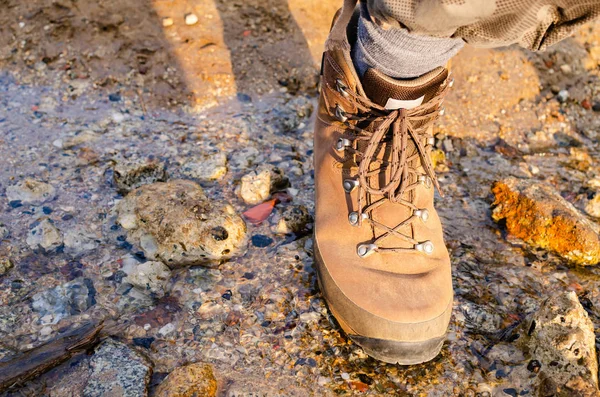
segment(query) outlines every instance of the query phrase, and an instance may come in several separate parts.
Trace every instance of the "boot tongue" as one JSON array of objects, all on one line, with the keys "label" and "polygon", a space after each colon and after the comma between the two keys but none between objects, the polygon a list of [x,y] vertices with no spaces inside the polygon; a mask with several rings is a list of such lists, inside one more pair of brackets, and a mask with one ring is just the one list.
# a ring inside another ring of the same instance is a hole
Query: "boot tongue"
[{"label": "boot tongue", "polygon": [[442,67],[440,67],[420,77],[413,79],[403,80],[391,78],[372,68],[368,69],[362,79],[363,88],[368,98],[375,103],[381,106],[391,110],[403,108],[410,109],[428,101],[436,95],[441,85],[448,76],[448,70]]}]

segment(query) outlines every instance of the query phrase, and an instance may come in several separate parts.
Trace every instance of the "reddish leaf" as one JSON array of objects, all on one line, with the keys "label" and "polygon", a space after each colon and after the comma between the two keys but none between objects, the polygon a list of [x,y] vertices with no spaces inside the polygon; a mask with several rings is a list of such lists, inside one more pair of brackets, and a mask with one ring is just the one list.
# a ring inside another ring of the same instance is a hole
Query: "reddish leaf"
[{"label": "reddish leaf", "polygon": [[243,213],[244,217],[250,221],[250,222],[255,224],[259,224],[269,217],[277,201],[276,199],[270,200],[255,206],[249,209]]}]

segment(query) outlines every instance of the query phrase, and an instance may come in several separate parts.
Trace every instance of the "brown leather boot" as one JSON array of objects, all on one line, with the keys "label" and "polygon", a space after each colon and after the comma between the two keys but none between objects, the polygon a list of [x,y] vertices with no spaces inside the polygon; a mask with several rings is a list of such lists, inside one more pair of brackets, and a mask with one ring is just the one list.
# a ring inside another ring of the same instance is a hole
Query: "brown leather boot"
[{"label": "brown leather boot", "polygon": [[406,81],[392,79],[371,69],[359,80],[352,64],[346,28],[352,16],[356,0],[346,0],[342,11],[334,22],[323,58],[320,101],[315,129],[314,150],[316,192],[315,251],[320,285],[330,309],[348,336],[371,356],[387,363],[414,364],[432,360],[441,350],[451,315],[453,296],[450,261],[444,242],[440,220],[433,206],[434,190],[437,184],[430,157],[433,142],[432,125],[442,110],[441,102],[450,85],[447,68],[439,68],[417,79]]}]

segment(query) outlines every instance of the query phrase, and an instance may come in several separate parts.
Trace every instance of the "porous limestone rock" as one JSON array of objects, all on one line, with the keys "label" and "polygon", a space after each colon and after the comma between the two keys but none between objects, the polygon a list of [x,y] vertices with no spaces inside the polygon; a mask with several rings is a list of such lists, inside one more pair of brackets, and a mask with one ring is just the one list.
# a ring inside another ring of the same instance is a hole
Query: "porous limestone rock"
[{"label": "porous limestone rock", "polygon": [[117,206],[118,216],[117,220],[128,232],[128,241],[140,246],[149,260],[157,259],[162,261],[171,268],[203,264],[209,266],[217,261],[235,256],[247,246],[246,224],[230,205],[213,202],[207,198],[202,189],[197,183],[186,180],[174,180],[166,183],[159,182],[149,185],[144,185],[129,193]]},{"label": "porous limestone rock", "polygon": [[531,359],[537,361],[539,368],[537,379],[538,395],[549,396],[598,396],[598,366],[593,323],[579,301],[574,291],[559,293],[545,301],[539,310],[522,324],[521,336],[516,342]]}]

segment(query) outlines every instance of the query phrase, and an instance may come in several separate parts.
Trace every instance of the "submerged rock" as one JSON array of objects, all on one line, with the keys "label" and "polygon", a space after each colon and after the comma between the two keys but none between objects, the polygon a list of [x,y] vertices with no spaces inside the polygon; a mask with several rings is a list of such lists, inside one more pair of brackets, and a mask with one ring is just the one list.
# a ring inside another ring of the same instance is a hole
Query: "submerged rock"
[{"label": "submerged rock", "polygon": [[600,395],[598,391],[598,368],[594,329],[593,324],[574,292],[563,292],[545,301],[540,308],[529,320],[524,323],[522,330],[523,336],[516,342],[521,346],[538,368],[537,385],[539,395],[548,396],[595,396]]},{"label": "submerged rock", "polygon": [[593,265],[600,262],[600,227],[594,224],[549,186],[541,184],[535,184],[530,181],[510,178],[493,183],[492,190],[495,196],[492,215],[494,221],[505,223],[508,233],[523,240],[532,246],[552,251],[574,264],[581,265]]},{"label": "submerged rock", "polygon": [[160,181],[166,181],[167,175],[164,164],[154,161],[148,161],[141,159],[129,160],[119,160],[114,167],[113,172],[113,176],[115,184],[119,193],[124,194],[143,185],[149,184]]},{"label": "submerged rock", "polygon": [[55,188],[51,185],[43,182],[40,182],[30,178],[26,178],[15,185],[9,186],[6,190],[6,194],[9,202],[19,201],[23,203],[38,205],[51,200],[55,198],[56,194]]},{"label": "submerged rock", "polygon": [[253,172],[242,177],[239,193],[246,204],[258,204],[264,201],[269,197],[271,189],[271,175],[270,171],[265,169],[260,172]]},{"label": "submerged rock", "polygon": [[226,175],[227,171],[227,158],[225,154],[221,152],[203,156],[202,160],[199,160],[188,162],[182,166],[181,171],[186,176],[203,181],[221,180]]},{"label": "submerged rock", "polygon": [[149,261],[135,267],[133,270],[123,281],[131,284],[142,291],[156,295],[156,297],[160,298],[164,296],[166,287],[171,275],[169,268],[161,262],[155,261]]},{"label": "submerged rock", "polygon": [[14,267],[13,263],[12,262],[9,258],[0,258],[0,276],[4,275],[6,273],[12,268]]},{"label": "submerged rock", "polygon": [[98,236],[83,228],[78,226],[69,229],[65,232],[64,239],[65,252],[75,256],[82,255],[94,249],[98,246]]},{"label": "submerged rock", "polygon": [[246,245],[246,224],[231,206],[213,203],[205,195],[201,187],[194,182],[185,180],[175,180],[167,183],[157,183],[143,186],[131,192],[117,205],[118,221],[128,232],[128,241],[140,245],[148,259],[160,259],[171,268],[203,264],[229,258],[239,253]]},{"label": "submerged rock", "polygon": [[95,297],[96,293],[93,283],[90,279],[80,277],[76,279],[48,290],[38,293],[33,296],[31,305],[34,312],[38,312],[43,322],[54,324],[58,323],[62,319],[74,315],[83,313],[96,303]]},{"label": "submerged rock", "polygon": [[216,395],[217,389],[217,382],[213,374],[213,370],[211,364],[196,363],[176,368],[176,369],[168,375],[158,387],[155,394],[156,397],[192,397],[199,396],[212,397]]},{"label": "submerged rock", "polygon": [[144,357],[124,344],[113,340],[108,339],[96,349],[95,353],[90,362],[91,374],[83,392],[83,397],[144,397],[148,395],[147,390],[152,371],[151,363]]},{"label": "submerged rock", "polygon": [[281,234],[296,233],[300,233],[305,232],[308,224],[313,222],[312,217],[305,206],[301,205],[289,206],[284,209],[282,216],[275,228],[275,233]]},{"label": "submerged rock", "polygon": [[48,219],[43,219],[42,221],[34,223],[33,227],[29,232],[26,241],[29,246],[33,249],[41,248],[47,251],[52,251],[59,247],[63,244],[63,239],[61,234],[52,221]]}]

